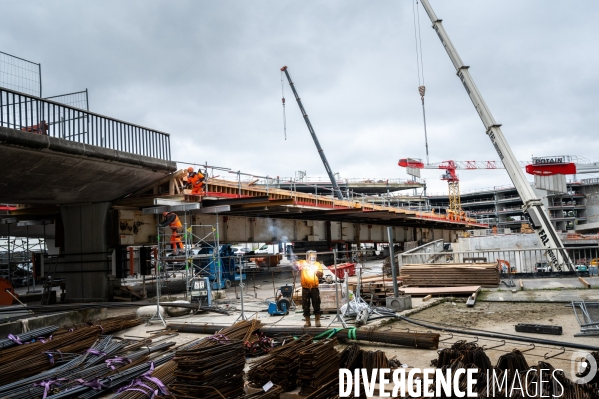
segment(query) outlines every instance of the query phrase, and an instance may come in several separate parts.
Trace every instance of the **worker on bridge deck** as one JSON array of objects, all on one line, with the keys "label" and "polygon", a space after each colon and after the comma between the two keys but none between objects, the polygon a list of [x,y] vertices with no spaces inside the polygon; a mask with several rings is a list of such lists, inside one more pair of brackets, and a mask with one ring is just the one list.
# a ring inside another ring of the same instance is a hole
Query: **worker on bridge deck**
[{"label": "worker on bridge deck", "polygon": [[321,301],[319,289],[319,279],[323,277],[323,271],[322,264],[315,259],[317,259],[317,255],[316,251],[306,251],[306,260],[297,261],[295,264],[301,272],[302,300],[302,307],[305,320],[305,327],[310,327],[310,305],[311,303],[314,311],[316,327],[320,327],[320,317],[322,313],[320,307]]},{"label": "worker on bridge deck", "polygon": [[196,173],[192,166],[188,167],[188,172],[187,181],[188,187],[190,187],[193,195],[203,195],[203,188],[205,179],[205,175],[201,173],[200,168]]},{"label": "worker on bridge deck", "polygon": [[179,250],[183,250],[184,247],[182,241],[179,231],[183,226],[180,220],[176,214],[172,212],[163,212],[163,221],[158,225],[161,227],[166,227],[168,226],[171,230],[170,242],[175,255],[179,254]]}]

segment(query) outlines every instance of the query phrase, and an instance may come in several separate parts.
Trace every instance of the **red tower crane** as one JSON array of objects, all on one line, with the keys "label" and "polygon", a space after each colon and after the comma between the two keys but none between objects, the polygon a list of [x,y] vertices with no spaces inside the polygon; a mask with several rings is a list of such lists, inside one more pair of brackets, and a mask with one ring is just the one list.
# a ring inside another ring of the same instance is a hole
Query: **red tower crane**
[{"label": "red tower crane", "polygon": [[[449,201],[448,216],[452,219],[458,220],[463,219],[464,213],[461,207],[459,183],[459,178],[455,170],[498,169],[505,169],[504,165],[498,161],[459,161],[449,160],[435,163],[425,164],[420,159],[408,158],[399,159],[398,166],[408,168],[408,174],[412,174],[419,177],[419,171],[415,175],[415,171],[421,169],[440,169],[445,170],[445,174],[441,175],[441,179],[448,182]],[[561,156],[555,156],[533,157],[532,162],[528,161],[518,161],[519,165],[524,168],[528,174],[539,176],[551,176],[559,174],[563,175],[574,174],[595,173],[599,172],[599,162],[592,162],[585,158],[579,156],[569,155],[563,155]]]},{"label": "red tower crane", "polygon": [[[461,207],[459,183],[459,178],[455,170],[493,169],[504,169],[503,165],[495,161],[457,161],[449,160],[436,163],[425,164],[419,159],[405,158],[398,161],[398,166],[408,168],[408,173],[414,175],[414,170],[427,169],[438,169],[445,170],[445,174],[441,175],[441,179],[448,182],[448,187],[449,207],[447,210],[448,217],[453,220],[464,220],[465,214]],[[521,162],[523,167],[527,163]],[[410,173],[410,169],[413,169],[412,173]]]}]

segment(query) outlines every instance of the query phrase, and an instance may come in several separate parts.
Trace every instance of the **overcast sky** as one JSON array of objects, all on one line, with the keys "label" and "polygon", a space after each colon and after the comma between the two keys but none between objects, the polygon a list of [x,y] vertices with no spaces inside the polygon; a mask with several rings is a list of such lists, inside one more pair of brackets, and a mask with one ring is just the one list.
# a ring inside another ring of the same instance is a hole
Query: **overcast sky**
[{"label": "overcast sky", "polygon": [[[292,176],[296,170],[306,170],[309,176],[327,176],[287,82],[284,86],[287,108],[287,141],[284,137],[281,98],[281,67],[286,64],[333,170],[345,177],[407,178],[405,170],[396,166],[400,157],[425,157],[424,135],[417,73],[412,0],[327,0],[127,1],[5,0],[0,3],[0,50],[41,63],[45,97],[89,88],[91,111],[171,133],[172,160],[216,165],[259,175]],[[544,0],[430,0],[491,110],[520,161],[543,155],[573,154],[599,161],[599,100],[599,72],[598,37],[599,2],[591,0],[570,1]],[[423,60],[430,155],[431,162],[447,160],[494,160],[498,158],[470,101],[424,10],[420,8]],[[462,190],[510,184],[505,171],[465,171],[460,173]],[[439,181],[440,171],[422,171],[430,192],[446,192],[446,183]]]}]

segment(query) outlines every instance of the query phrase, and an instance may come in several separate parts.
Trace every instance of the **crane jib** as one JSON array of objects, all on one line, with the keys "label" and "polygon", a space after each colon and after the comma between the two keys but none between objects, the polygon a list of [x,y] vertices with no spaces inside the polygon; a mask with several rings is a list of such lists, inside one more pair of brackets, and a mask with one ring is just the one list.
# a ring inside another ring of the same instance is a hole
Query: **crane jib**
[{"label": "crane jib", "polygon": [[468,94],[487,131],[486,132],[520,196],[525,205],[524,209],[534,223],[535,230],[546,250],[547,257],[553,265],[560,271],[564,263],[569,269],[574,270],[572,263],[557,233],[541,203],[536,197],[523,171],[518,167],[518,163],[499,127],[468,71],[468,67],[464,65],[458,53],[442,25],[442,20],[437,17],[428,0],[421,0],[420,2],[427,13],[440,40],[456,70],[457,74]]},{"label": "crane jib", "polygon": [[487,134],[491,140],[492,143],[501,161],[503,161],[504,157],[504,156],[496,141],[496,137],[492,129],[489,129],[487,133]]}]

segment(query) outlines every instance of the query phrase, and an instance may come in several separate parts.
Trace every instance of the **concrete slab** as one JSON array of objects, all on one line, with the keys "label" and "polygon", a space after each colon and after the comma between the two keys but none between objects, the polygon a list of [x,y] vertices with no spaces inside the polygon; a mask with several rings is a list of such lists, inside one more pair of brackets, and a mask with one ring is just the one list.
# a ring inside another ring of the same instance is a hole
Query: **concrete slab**
[{"label": "concrete slab", "polygon": [[6,171],[18,171],[18,173],[4,173],[0,194],[0,202],[27,204],[36,203],[61,204],[108,201],[117,199],[144,187],[177,170],[175,162],[152,158],[37,134],[0,127],[0,169]]}]

